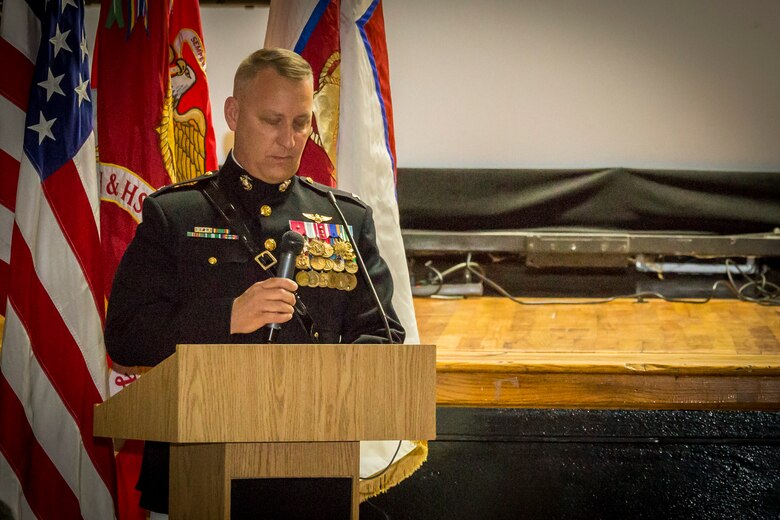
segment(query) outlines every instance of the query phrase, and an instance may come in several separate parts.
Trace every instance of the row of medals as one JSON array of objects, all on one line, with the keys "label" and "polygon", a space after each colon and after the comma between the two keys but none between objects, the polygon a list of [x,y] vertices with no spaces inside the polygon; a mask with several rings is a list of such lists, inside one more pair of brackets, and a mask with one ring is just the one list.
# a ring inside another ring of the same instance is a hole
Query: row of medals
[{"label": "row of medals", "polygon": [[300,286],[331,288],[347,291],[354,290],[357,284],[357,278],[355,274],[358,270],[355,253],[352,246],[349,242],[339,239],[335,239],[332,245],[327,241],[316,238],[305,237],[304,251],[296,257],[296,268],[299,269],[295,277],[296,282]]}]

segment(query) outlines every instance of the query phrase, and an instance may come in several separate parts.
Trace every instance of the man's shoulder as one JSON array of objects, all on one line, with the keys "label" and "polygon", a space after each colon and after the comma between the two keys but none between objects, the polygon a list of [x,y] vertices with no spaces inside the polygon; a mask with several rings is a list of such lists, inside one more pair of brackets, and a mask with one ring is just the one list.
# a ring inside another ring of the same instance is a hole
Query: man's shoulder
[{"label": "man's shoulder", "polygon": [[364,210],[369,207],[356,194],[337,189],[317,182],[310,177],[301,177],[299,184],[305,189],[309,190],[319,196],[329,198],[329,193],[333,194],[337,200],[338,203],[345,202],[349,203],[350,205]]},{"label": "man's shoulder", "polygon": [[205,174],[194,178],[164,186],[160,188],[149,196],[153,198],[165,198],[166,195],[170,195],[176,193],[198,192],[203,190],[209,180],[210,181],[214,177],[216,172],[208,172]]}]

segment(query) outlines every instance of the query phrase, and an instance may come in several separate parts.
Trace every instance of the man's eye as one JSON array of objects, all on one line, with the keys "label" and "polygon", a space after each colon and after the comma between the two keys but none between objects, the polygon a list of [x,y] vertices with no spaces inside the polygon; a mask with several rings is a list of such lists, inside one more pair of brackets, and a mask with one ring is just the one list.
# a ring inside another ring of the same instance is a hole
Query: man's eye
[{"label": "man's eye", "polygon": [[277,119],[264,119],[263,121],[267,124],[272,126],[276,126],[280,124],[281,120]]}]

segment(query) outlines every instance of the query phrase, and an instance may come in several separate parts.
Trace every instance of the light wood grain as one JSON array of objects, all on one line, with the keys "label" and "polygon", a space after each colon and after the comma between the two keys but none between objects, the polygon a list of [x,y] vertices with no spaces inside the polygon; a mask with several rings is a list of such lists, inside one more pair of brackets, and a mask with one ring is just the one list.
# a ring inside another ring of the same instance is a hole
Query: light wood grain
[{"label": "light wood grain", "polygon": [[227,444],[172,444],[170,454],[169,516],[171,520],[189,519],[194,520],[230,520],[230,479],[227,473]]},{"label": "light wood grain", "polygon": [[178,438],[177,424],[175,420],[179,412],[178,386],[179,378],[179,364],[176,356],[165,360],[152,371],[147,372],[142,378],[143,385],[136,383],[131,384],[104,403],[96,405],[93,420],[93,434],[98,437],[112,437],[116,439],[138,439],[163,441]]},{"label": "light wood grain", "polygon": [[228,462],[227,473],[231,479],[272,477],[284,478],[305,477],[351,477],[359,473],[359,442],[319,442],[317,443],[230,443],[226,445]]},{"label": "light wood grain", "polygon": [[673,409],[780,410],[780,385],[777,377],[759,377],[657,376],[569,373],[504,374],[501,378],[496,373],[473,372],[469,373],[439,373],[436,398],[440,405],[489,407],[617,409]]},{"label": "light wood grain", "polygon": [[[632,300],[622,300],[600,305],[561,305],[527,306],[515,304],[505,298],[484,297],[456,300],[416,298],[414,302],[422,344],[437,344],[440,356],[449,352],[510,351],[533,352],[611,352],[737,354],[780,355],[780,307],[767,307],[731,300],[716,300],[702,305],[670,303],[659,300],[648,300],[644,303],[636,303]],[[544,300],[528,299],[533,303]]]},{"label": "light wood grain", "polygon": [[338,477],[352,479],[352,518],[357,518],[359,501],[358,489],[359,461],[359,442],[332,442],[300,443],[236,443],[214,444],[176,444],[171,446],[171,473],[170,510],[171,520],[229,520],[231,507],[230,498],[231,480],[236,479],[269,478],[329,478]]},{"label": "light wood grain", "polygon": [[[274,441],[347,440],[403,438],[407,435],[430,435],[434,434],[433,407],[421,414],[426,395],[429,406],[433,404],[434,380],[433,348],[429,348],[426,369],[425,350],[399,346],[296,345],[292,346],[232,345],[228,348],[199,348],[198,356],[186,356],[182,372],[190,375],[181,386],[181,404],[189,413],[179,415],[179,429],[189,442],[216,441],[248,442],[253,440]],[[406,406],[412,407],[411,414],[398,411]]]},{"label": "light wood grain", "polygon": [[414,299],[421,341],[437,344],[437,401],[439,405],[530,407],[687,409],[779,409],[780,405],[780,309],[724,299],[701,305],[647,300],[644,304],[624,299],[610,304],[522,306],[502,298],[485,297],[459,300]]},{"label": "light wood grain", "polygon": [[230,481],[235,478],[294,477],[349,477],[351,481],[352,518],[358,517],[359,440],[435,439],[435,347],[431,345],[179,345],[176,353],[124,390],[94,409],[94,435],[171,442],[171,519],[230,519]]},{"label": "light wood grain", "polygon": [[138,438],[182,443],[221,442],[348,441],[409,438],[428,439],[435,437],[435,346],[411,345],[187,345],[179,347],[176,354],[95,410],[96,435],[123,438]]}]

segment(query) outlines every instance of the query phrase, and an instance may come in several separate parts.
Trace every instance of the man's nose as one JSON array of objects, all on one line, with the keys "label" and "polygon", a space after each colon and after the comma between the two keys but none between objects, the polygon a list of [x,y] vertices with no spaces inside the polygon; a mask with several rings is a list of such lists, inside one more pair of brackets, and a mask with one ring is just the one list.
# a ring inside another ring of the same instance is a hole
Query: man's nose
[{"label": "man's nose", "polygon": [[287,149],[293,148],[295,144],[295,140],[296,134],[293,128],[288,126],[284,125],[281,129],[278,136],[278,143]]}]

